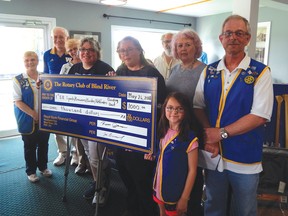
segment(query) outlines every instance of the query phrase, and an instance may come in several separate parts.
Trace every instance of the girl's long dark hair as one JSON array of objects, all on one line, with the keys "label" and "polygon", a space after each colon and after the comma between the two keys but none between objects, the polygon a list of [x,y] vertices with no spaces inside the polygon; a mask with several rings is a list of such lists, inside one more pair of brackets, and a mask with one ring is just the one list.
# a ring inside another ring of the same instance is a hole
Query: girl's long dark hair
[{"label": "girl's long dark hair", "polygon": [[164,138],[169,128],[169,122],[165,114],[166,107],[169,99],[172,98],[176,99],[179,104],[183,107],[184,111],[184,117],[182,122],[180,123],[179,128],[179,140],[182,141],[186,141],[188,138],[188,134],[191,129],[190,127],[191,123],[191,114],[192,110],[189,109],[191,108],[190,103],[188,97],[184,94],[180,92],[171,92],[166,98],[163,105],[162,106],[160,118],[158,125],[158,129],[157,138],[160,139]]}]

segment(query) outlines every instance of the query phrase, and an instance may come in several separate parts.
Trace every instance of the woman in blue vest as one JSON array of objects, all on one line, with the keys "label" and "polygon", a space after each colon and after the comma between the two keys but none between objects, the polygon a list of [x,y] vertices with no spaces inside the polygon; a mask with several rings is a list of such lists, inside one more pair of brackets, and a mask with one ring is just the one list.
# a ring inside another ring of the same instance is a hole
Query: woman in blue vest
[{"label": "woman in blue vest", "polygon": [[22,139],[24,143],[24,154],[26,165],[26,171],[28,178],[31,182],[36,182],[40,180],[36,173],[37,168],[39,169],[41,174],[46,177],[50,177],[52,174],[51,170],[47,169],[48,155],[48,142],[50,134],[46,132],[38,130],[38,90],[36,87],[36,82],[38,78],[39,74],[37,70],[37,66],[39,61],[36,53],[32,51],[28,51],[24,53],[24,64],[27,72],[17,75],[13,80],[13,92],[14,110],[19,132],[21,133]]}]

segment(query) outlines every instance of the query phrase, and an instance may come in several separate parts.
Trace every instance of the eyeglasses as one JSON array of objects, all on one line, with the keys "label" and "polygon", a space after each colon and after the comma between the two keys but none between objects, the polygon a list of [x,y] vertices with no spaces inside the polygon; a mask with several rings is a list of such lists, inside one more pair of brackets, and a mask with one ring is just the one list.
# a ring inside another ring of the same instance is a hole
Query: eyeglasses
[{"label": "eyeglasses", "polygon": [[183,113],[184,112],[184,108],[183,107],[179,107],[175,108],[171,106],[167,106],[169,107],[166,107],[166,111],[168,112],[172,112],[175,111],[177,113]]},{"label": "eyeglasses", "polygon": [[93,48],[87,48],[89,49],[84,48],[80,48],[79,51],[82,52],[86,52],[90,53],[91,52],[95,52],[95,49]]},{"label": "eyeglasses", "polygon": [[249,33],[247,32],[241,31],[243,30],[239,30],[234,32],[232,31],[227,31],[222,33],[223,36],[225,36],[225,38],[230,38],[234,33],[236,37],[242,38],[247,35],[249,35]]},{"label": "eyeglasses", "polygon": [[167,44],[171,43],[171,40],[163,40],[162,43]]},{"label": "eyeglasses", "polygon": [[117,54],[118,53],[122,55],[125,53],[129,54],[130,53],[137,48],[128,48],[126,49],[121,49],[117,50]]}]

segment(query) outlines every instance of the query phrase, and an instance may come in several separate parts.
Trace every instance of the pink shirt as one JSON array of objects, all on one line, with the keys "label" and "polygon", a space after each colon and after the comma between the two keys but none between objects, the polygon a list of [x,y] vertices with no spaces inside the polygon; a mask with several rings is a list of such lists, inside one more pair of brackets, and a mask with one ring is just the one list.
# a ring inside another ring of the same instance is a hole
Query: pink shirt
[{"label": "pink shirt", "polygon": [[[159,146],[160,150],[163,149],[164,145],[171,141],[171,139],[176,137],[178,133],[179,132],[171,129],[168,129],[168,130],[164,138],[160,140]],[[156,178],[155,184],[154,187],[154,191],[156,192],[156,196],[159,200],[164,201],[161,199],[160,192],[160,178]],[[192,145],[189,145],[187,150],[185,151],[188,153],[195,149],[196,148],[198,148],[198,141],[194,141]],[[159,176],[160,173],[158,168],[158,164],[157,163],[156,176]]]}]

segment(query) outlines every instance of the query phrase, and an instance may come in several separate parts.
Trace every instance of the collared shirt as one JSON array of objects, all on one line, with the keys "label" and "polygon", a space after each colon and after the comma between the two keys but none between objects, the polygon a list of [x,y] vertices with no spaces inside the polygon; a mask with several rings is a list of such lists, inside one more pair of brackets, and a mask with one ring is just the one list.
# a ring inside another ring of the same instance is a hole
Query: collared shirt
[{"label": "collared shirt", "polygon": [[180,63],[180,61],[176,59],[172,58],[172,59],[168,64],[166,61],[165,54],[163,51],[162,55],[155,58],[153,62],[158,71],[159,71],[166,81],[169,77],[171,73],[171,69],[176,65]]},{"label": "collared shirt", "polygon": [[[273,103],[273,91],[267,91],[267,87],[272,86],[272,82],[271,73],[269,69],[268,71],[262,74],[257,81],[254,87],[254,91],[253,102],[250,114],[253,114],[260,117],[270,120],[272,111]],[[253,174],[258,173],[262,171],[262,164],[250,165],[244,165],[232,163],[222,160],[220,160],[218,167],[218,171],[222,171],[225,169],[238,173],[243,174]],[[234,79],[237,73],[238,69],[242,69],[246,70],[248,68],[251,58],[246,55],[237,67],[231,72],[227,69],[224,62],[224,58],[220,61],[217,67],[217,71],[224,70],[224,76],[225,80],[224,89],[226,91],[232,83],[231,81]],[[205,68],[201,75],[198,83],[196,89],[193,103],[193,107],[203,109],[206,107],[204,99],[204,94]]]},{"label": "collared shirt", "polygon": [[66,63],[71,61],[71,56],[66,53],[61,56],[61,57],[57,55],[56,50],[56,48],[52,48],[52,49],[46,51],[44,54],[43,61],[44,59],[44,73],[55,74],[59,74],[61,69],[62,65],[66,64]]}]

